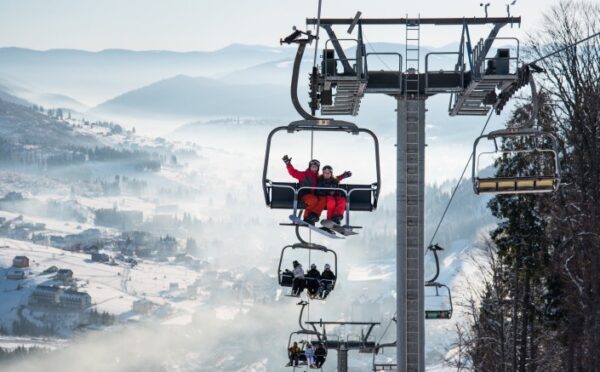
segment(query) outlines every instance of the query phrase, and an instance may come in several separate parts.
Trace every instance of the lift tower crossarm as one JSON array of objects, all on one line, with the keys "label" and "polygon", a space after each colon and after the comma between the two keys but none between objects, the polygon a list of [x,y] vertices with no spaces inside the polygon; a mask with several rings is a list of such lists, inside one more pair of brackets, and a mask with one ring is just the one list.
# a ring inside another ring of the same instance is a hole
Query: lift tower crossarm
[{"label": "lift tower crossarm", "polygon": [[[470,18],[361,18],[359,23],[363,25],[398,25],[413,24],[418,21],[422,25],[426,24],[431,25],[475,25],[498,24],[521,24],[521,17],[474,17]],[[321,18],[320,23],[323,25],[351,25],[354,19],[352,18]],[[307,18],[306,21],[307,25],[317,25],[317,18]]]}]

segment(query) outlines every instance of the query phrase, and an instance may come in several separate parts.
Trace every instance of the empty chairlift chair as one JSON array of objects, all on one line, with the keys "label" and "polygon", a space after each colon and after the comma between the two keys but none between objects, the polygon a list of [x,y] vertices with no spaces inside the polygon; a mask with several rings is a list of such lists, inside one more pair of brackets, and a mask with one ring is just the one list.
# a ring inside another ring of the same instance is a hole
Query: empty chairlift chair
[{"label": "empty chairlift chair", "polygon": [[[558,143],[556,137],[551,133],[532,128],[528,129],[512,129],[495,131],[477,138],[473,147],[472,179],[475,194],[488,193],[511,194],[541,193],[552,192],[557,190],[560,184],[560,168],[558,156]],[[492,176],[481,175],[480,162],[484,156],[492,156],[496,167],[496,174]],[[493,145],[493,151],[477,151],[481,140],[491,141]],[[499,138],[502,143],[498,143]]]},{"label": "empty chairlift chair", "polygon": [[434,292],[432,293],[426,293],[425,297],[427,309],[425,311],[425,319],[448,319],[452,318],[453,308],[451,293],[450,289],[446,285],[435,282],[429,282],[425,284],[425,288],[433,288]]},{"label": "empty chairlift chair", "polygon": [[[373,357],[372,367],[372,371],[383,371],[394,372],[398,371],[396,359],[396,341],[384,344],[379,344],[374,348]],[[386,354],[386,349],[392,349],[394,350],[393,354],[387,352]]]},{"label": "empty chairlift chair", "polygon": [[453,311],[453,306],[450,288],[445,285],[437,282],[440,272],[440,266],[438,252],[443,250],[443,248],[437,244],[429,245],[428,249],[432,252],[435,262],[436,271],[434,276],[429,280],[425,282],[425,319],[450,319]]}]

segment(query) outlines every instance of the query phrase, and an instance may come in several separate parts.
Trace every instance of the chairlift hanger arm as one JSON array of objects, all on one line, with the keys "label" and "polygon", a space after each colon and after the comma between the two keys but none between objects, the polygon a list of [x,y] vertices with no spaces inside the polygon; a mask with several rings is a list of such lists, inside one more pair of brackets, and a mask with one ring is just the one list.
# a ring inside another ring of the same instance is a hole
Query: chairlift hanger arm
[{"label": "chairlift hanger arm", "polygon": [[304,119],[313,120],[317,119],[315,116],[307,112],[302,106],[299,100],[298,95],[298,83],[300,68],[306,45],[309,41],[308,40],[303,42],[299,42],[297,52],[294,60],[290,92],[293,105],[296,110]]},{"label": "chairlift hanger arm", "polygon": [[319,340],[320,341],[321,341],[320,334],[316,329],[314,330],[310,330],[305,328],[302,324],[302,318],[305,307],[308,305],[308,302],[301,302],[300,305],[301,305],[301,309],[299,315],[299,319],[298,319],[301,332],[297,332],[295,333],[300,333],[316,335]]},{"label": "chairlift hanger arm", "polygon": [[[514,17],[498,17],[446,18],[361,18],[359,22],[363,25],[403,25],[418,22],[422,25],[426,24],[429,25],[475,25],[498,24],[521,24],[521,17]],[[351,25],[355,18],[321,18],[320,22],[322,26],[327,25]],[[317,18],[306,18],[306,25],[316,25],[318,22]]]},{"label": "chairlift hanger arm", "polygon": [[436,272],[432,279],[426,281],[425,285],[430,284],[435,282],[439,276],[440,270],[439,260],[438,253],[437,253],[439,249],[438,250],[437,245],[432,247],[433,246],[431,246],[427,248],[432,251],[434,256],[436,268]]}]

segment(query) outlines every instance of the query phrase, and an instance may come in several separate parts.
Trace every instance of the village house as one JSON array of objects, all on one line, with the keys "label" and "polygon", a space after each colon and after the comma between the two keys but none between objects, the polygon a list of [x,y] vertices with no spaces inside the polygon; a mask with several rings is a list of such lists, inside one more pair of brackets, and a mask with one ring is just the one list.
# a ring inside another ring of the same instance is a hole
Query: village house
[{"label": "village house", "polygon": [[26,256],[15,256],[13,259],[12,266],[16,268],[25,268],[29,267],[29,258]]}]

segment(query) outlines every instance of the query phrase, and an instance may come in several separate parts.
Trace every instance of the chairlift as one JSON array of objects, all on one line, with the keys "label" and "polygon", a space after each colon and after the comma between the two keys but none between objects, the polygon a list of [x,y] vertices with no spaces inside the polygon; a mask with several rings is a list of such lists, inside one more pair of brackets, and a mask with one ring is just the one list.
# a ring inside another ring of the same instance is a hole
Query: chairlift
[{"label": "chairlift", "polygon": [[443,284],[436,282],[427,282],[424,287],[431,287],[435,288],[435,295],[431,296],[426,295],[425,298],[446,299],[442,303],[438,303],[430,309],[425,309],[425,319],[451,319],[453,311],[453,307],[451,293],[449,287]]},{"label": "chairlift", "polygon": [[[453,311],[453,307],[451,293],[449,287],[436,281],[438,279],[440,271],[438,252],[443,250],[443,248],[437,244],[429,245],[428,249],[433,253],[436,267],[436,273],[431,279],[425,282],[425,287],[435,288],[435,295],[425,295],[425,300],[426,298],[438,300],[438,302],[433,304],[426,304],[428,305],[432,305],[430,309],[425,309],[425,319],[450,319]],[[444,293],[440,293],[440,289],[445,289]],[[439,301],[441,299],[441,304]]]},{"label": "chairlift", "polygon": [[[559,188],[561,177],[558,156],[558,142],[556,137],[551,133],[532,128],[524,129],[508,129],[495,131],[481,136],[476,139],[473,148],[472,180],[475,193],[523,194],[555,192]],[[490,155],[496,158],[515,159],[523,159],[531,164],[526,170],[527,175],[508,170],[503,174],[497,174],[493,176],[483,176],[480,172],[479,165],[481,157]],[[520,141],[516,149],[501,149],[498,143],[498,138],[502,142],[506,139],[520,139],[524,141]],[[478,145],[483,138],[494,143],[494,151],[478,152]]]},{"label": "chairlift", "polygon": [[[288,344],[287,348],[288,352],[288,358],[290,361],[286,367],[298,368],[301,367],[313,369],[323,369],[321,368],[316,368],[308,365],[307,360],[305,353],[306,346],[310,343],[315,350],[321,342],[321,337],[318,333],[316,334],[312,331],[299,330],[291,333],[288,339]],[[292,360],[289,350],[292,346],[295,341],[301,349],[301,351],[297,358],[298,364],[299,365],[295,365],[295,360]]]},{"label": "chairlift", "polygon": [[[347,201],[344,227],[350,229],[359,227],[350,225],[350,211],[372,211],[376,209],[379,197],[381,183],[380,168],[379,145],[377,137],[371,130],[359,127],[347,121],[317,119],[319,120],[303,120],[295,121],[286,126],[281,126],[274,129],[269,133],[267,141],[262,179],[263,189],[266,205],[273,209],[291,209],[293,215],[297,216],[299,211],[306,207],[299,198],[299,194],[304,191],[319,189],[318,187],[300,186],[297,182],[273,181],[268,176],[268,168],[272,138],[277,132],[285,131],[290,134],[302,131],[341,132],[356,135],[363,133],[368,134],[373,140],[375,155],[376,181],[370,184],[340,184],[338,188],[332,189],[339,191],[345,196]],[[295,223],[287,223],[282,225],[299,226]]]},{"label": "chairlift", "polygon": [[395,351],[393,357],[385,356],[385,349],[397,347],[396,341],[388,343],[378,344],[374,349],[373,354],[372,371],[397,371],[397,363],[395,362],[396,358]]},{"label": "chairlift", "polygon": [[[310,343],[314,347],[315,347],[323,343],[326,338],[325,334],[321,334],[313,325],[312,330],[305,328],[302,322],[303,314],[308,302],[302,301],[297,305],[301,305],[301,309],[299,313],[298,322],[300,329],[297,331],[291,333],[288,340],[288,344],[287,348],[288,352],[288,357],[290,360],[290,364],[285,366],[294,368],[303,366],[307,366],[307,359],[304,353],[305,346]],[[289,350],[292,346],[294,341],[301,345],[302,351],[298,356],[297,360],[299,364],[296,366],[296,361],[292,359]]]},{"label": "chairlift", "polygon": [[[338,275],[337,268],[337,256],[336,252],[321,245],[312,243],[296,243],[291,245],[287,245],[282,249],[278,267],[278,282],[280,286],[290,288],[290,293],[285,296],[294,297],[299,297],[300,294],[295,295],[291,289],[293,286],[294,279],[293,274],[289,271],[284,270],[283,266],[284,264],[284,258],[286,250],[291,249],[293,250],[298,249],[302,249],[312,251],[320,251],[327,255],[331,254],[333,257],[332,271],[337,279]],[[318,282],[319,286],[325,282],[331,283],[330,293],[335,288],[336,280],[319,279]],[[311,278],[305,278],[305,287],[308,288],[309,282],[312,281],[317,281],[317,279]],[[321,298],[320,296],[310,297],[315,300],[323,300],[326,298]]]}]

